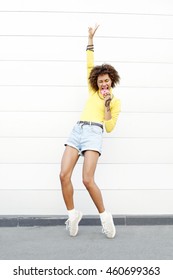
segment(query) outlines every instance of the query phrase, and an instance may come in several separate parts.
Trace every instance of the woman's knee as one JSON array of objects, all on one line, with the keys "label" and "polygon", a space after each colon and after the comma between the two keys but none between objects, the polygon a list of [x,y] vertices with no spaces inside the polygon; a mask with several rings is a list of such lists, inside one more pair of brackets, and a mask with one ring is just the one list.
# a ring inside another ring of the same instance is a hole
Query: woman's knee
[{"label": "woman's knee", "polygon": [[88,176],[84,175],[83,178],[83,183],[88,190],[90,188],[93,187],[94,179],[92,176]]},{"label": "woman's knee", "polygon": [[69,173],[68,173],[64,171],[60,171],[59,177],[61,182],[62,183],[70,181],[71,177],[70,177]]}]

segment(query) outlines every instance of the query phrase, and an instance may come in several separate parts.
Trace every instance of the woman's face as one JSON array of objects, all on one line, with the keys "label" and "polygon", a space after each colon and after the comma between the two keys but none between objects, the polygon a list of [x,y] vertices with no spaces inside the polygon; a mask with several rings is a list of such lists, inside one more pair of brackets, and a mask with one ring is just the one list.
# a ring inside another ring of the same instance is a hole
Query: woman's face
[{"label": "woman's face", "polygon": [[99,90],[101,90],[105,89],[110,90],[112,82],[108,74],[102,74],[104,75],[99,75],[97,79],[97,83]]}]

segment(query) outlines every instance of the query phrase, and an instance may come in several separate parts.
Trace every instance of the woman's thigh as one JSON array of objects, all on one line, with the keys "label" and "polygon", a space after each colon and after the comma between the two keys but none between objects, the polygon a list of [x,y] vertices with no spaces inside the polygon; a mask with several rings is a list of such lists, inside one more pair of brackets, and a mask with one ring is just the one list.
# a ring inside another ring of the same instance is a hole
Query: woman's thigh
[{"label": "woman's thigh", "polygon": [[95,151],[88,150],[84,152],[84,156],[83,171],[83,178],[90,177],[90,178],[94,177],[94,175],[96,168],[99,156],[99,153],[96,151]]},{"label": "woman's thigh", "polygon": [[79,153],[78,150],[70,146],[66,146],[61,162],[61,174],[66,175],[71,175],[72,172],[77,162],[79,157]]}]

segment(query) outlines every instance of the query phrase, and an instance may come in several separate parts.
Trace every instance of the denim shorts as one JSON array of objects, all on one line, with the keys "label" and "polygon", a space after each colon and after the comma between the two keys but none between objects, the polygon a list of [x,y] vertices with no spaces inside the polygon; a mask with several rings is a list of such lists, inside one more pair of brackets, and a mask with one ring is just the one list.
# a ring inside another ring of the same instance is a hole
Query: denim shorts
[{"label": "denim shorts", "polygon": [[85,151],[89,150],[96,151],[101,155],[102,149],[102,148],[103,128],[99,126],[91,124],[85,124],[78,122],[77,122],[73,128],[70,135],[65,144],[65,146],[70,146],[78,150],[79,154],[83,156]]}]

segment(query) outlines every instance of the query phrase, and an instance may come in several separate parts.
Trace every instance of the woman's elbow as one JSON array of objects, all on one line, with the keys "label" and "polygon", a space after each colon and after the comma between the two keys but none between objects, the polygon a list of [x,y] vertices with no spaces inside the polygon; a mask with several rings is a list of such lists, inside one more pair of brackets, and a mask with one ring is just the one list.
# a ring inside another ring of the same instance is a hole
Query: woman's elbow
[{"label": "woman's elbow", "polygon": [[109,133],[113,131],[114,127],[115,126],[111,126],[107,127],[106,125],[105,129],[107,133]]}]

